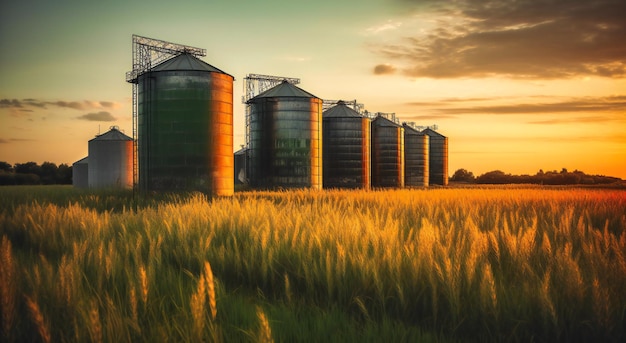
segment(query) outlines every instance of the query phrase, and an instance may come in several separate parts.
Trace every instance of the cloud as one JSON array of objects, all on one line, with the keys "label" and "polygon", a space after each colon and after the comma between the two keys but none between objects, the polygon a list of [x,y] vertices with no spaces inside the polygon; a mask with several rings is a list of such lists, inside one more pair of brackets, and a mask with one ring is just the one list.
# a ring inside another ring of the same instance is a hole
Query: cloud
[{"label": "cloud", "polygon": [[431,120],[450,119],[454,119],[459,117],[452,115],[410,115],[404,117],[405,119],[410,120],[422,121],[423,120]]},{"label": "cloud", "polygon": [[376,75],[380,75],[393,74],[395,73],[396,69],[393,65],[387,64],[379,64],[374,67],[373,72]]},{"label": "cloud", "polygon": [[365,30],[366,35],[375,35],[385,31],[393,30],[397,29],[402,26],[402,22],[398,22],[390,20],[387,21],[387,22],[383,24],[370,27]]},{"label": "cloud", "polygon": [[85,107],[86,103],[75,102],[57,101],[58,102],[50,103],[49,104],[58,106],[59,107],[63,107],[70,108],[78,110],[82,110],[86,108]]},{"label": "cloud", "polygon": [[102,108],[111,109],[116,109],[121,107],[121,104],[117,102],[107,101],[91,101],[87,100],[83,101],[66,101],[62,100],[52,101],[43,101],[32,98],[22,99],[23,100],[13,99],[0,99],[0,108],[4,108],[15,109],[27,107],[33,107],[45,109],[49,106],[53,107],[66,108],[77,110],[102,109]]},{"label": "cloud", "polygon": [[16,142],[26,142],[37,141],[33,139],[15,138],[10,138],[8,139],[0,138],[0,144],[8,144]]},{"label": "cloud", "polygon": [[626,2],[621,0],[569,1],[465,0],[450,2],[442,2],[430,0],[398,0],[414,11],[419,4],[418,10],[431,15],[435,26],[424,33],[416,32],[395,42],[377,44],[375,50],[378,54],[402,64],[404,74],[411,77],[444,78],[483,77],[501,76],[530,79],[565,79],[583,75],[622,78],[626,76],[626,22],[623,17],[626,12]]},{"label": "cloud", "polygon": [[89,113],[82,115],[76,118],[78,119],[90,121],[100,121],[107,122],[116,121],[114,120],[118,119],[111,115],[111,113],[105,111],[101,111],[99,112]]},{"label": "cloud", "polygon": [[544,120],[534,121],[530,121],[526,123],[530,124],[536,124],[551,125],[556,124],[579,123],[600,123],[613,121],[617,120],[615,118],[604,116],[591,116],[587,117],[583,117],[563,118],[559,118]]},{"label": "cloud", "polygon": [[21,102],[19,100],[15,99],[0,99],[0,108],[21,108],[22,106]]},{"label": "cloud", "polygon": [[[567,98],[562,101],[538,103],[523,103],[500,105],[488,105],[457,107],[447,107],[452,103],[463,101],[455,98],[447,99],[443,99],[439,102],[440,107],[433,110],[441,113],[453,115],[460,114],[493,114],[500,115],[533,114],[566,113],[589,112],[609,112],[622,113],[624,108],[626,108],[626,96],[619,96],[597,97],[589,97]],[[414,102],[406,105],[421,106],[425,104],[436,104],[436,102],[430,102],[426,103]],[[475,98],[471,101],[483,101],[483,98]]]}]

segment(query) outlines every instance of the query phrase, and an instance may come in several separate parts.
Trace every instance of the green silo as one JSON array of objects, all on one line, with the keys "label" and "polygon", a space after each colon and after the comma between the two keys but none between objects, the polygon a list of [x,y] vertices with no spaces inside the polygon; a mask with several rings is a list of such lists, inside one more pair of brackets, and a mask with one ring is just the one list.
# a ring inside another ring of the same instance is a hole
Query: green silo
[{"label": "green silo", "polygon": [[138,139],[139,185],[141,190],[198,190],[214,195],[232,195],[234,190],[233,129],[233,77],[187,53],[183,53],[157,65],[138,77]]}]

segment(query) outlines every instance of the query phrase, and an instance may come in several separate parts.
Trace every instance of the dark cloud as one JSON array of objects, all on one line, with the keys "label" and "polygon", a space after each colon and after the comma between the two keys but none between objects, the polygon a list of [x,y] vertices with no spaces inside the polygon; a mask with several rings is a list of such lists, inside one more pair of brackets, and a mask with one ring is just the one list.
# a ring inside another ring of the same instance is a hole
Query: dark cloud
[{"label": "dark cloud", "polygon": [[457,118],[457,116],[451,115],[410,115],[404,117],[405,119],[410,120],[420,121],[427,120],[432,120],[449,119],[453,119]]},{"label": "dark cloud", "polygon": [[[535,103],[522,103],[503,105],[488,105],[457,107],[446,107],[450,105],[449,99],[443,99],[440,103],[441,107],[434,110],[440,113],[452,115],[461,114],[495,114],[499,115],[516,114],[537,114],[560,113],[595,112],[612,112],[621,113],[626,106],[626,96],[610,96],[608,97],[590,97],[572,98],[557,102]],[[409,105],[422,106],[422,103],[408,103]],[[457,103],[457,100],[452,101]]]},{"label": "dark cloud", "polygon": [[55,101],[43,101],[31,98],[21,100],[15,99],[0,99],[0,108],[8,108],[15,109],[27,107],[33,107],[46,109],[48,106],[73,109],[78,110],[83,110],[103,108],[115,108],[119,106],[119,103],[108,101],[84,101],[80,102],[76,101],[65,101],[61,100]]},{"label": "dark cloud", "polygon": [[90,121],[98,121],[109,122],[114,121],[117,119],[115,117],[111,115],[111,113],[104,111],[99,111],[101,112],[88,113],[78,117],[76,118],[78,119]]},{"label": "dark cloud", "polygon": [[0,108],[21,108],[22,106],[21,102],[19,100],[15,99],[0,99]]},{"label": "dark cloud", "polygon": [[376,75],[395,74],[396,69],[393,65],[387,64],[379,64],[374,67],[373,72]]},{"label": "dark cloud", "polygon": [[557,124],[580,123],[600,123],[614,121],[617,119],[606,116],[590,116],[588,117],[583,117],[561,118],[556,118],[544,120],[534,121],[529,121],[528,124],[536,124],[549,125]]},{"label": "dark cloud", "polygon": [[55,105],[59,107],[72,108],[72,109],[81,110],[85,109],[85,104],[78,102],[71,102],[61,101],[57,101],[49,104]]},{"label": "dark cloud", "polygon": [[0,144],[8,144],[16,142],[25,142],[36,141],[33,139],[15,138],[6,139],[2,138],[0,138]]},{"label": "dark cloud", "polygon": [[501,76],[538,79],[569,78],[582,75],[591,75],[618,78],[626,77],[626,22],[626,0],[597,0],[593,1],[557,0],[522,1],[514,0],[463,0],[452,2],[443,2],[428,0],[397,0],[412,5],[419,4],[421,10],[440,15],[435,28],[425,34],[417,33],[398,44],[388,44],[377,48],[378,53],[399,63],[405,63],[404,74],[413,77],[448,78]]}]

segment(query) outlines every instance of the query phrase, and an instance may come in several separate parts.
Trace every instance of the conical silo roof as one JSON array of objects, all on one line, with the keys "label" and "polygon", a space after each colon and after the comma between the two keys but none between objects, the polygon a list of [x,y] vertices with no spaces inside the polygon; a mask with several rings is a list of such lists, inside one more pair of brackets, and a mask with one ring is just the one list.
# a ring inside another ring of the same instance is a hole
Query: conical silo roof
[{"label": "conical silo roof", "polygon": [[88,156],[85,157],[73,163],[74,164],[87,164],[88,162]]},{"label": "conical silo roof", "polygon": [[404,123],[403,126],[405,130],[405,134],[418,135],[425,135],[425,133],[421,132],[410,125],[406,123]]},{"label": "conical silo roof", "polygon": [[133,139],[120,131],[116,128],[114,126],[111,130],[103,134],[97,136],[88,142],[95,141],[132,141]]},{"label": "conical silo roof", "polygon": [[402,126],[382,116],[377,116],[373,121],[372,123],[376,126],[383,127],[402,127]]},{"label": "conical silo roof", "polygon": [[343,101],[339,101],[336,105],[323,112],[323,118],[362,118],[362,116],[356,111],[346,105]]},{"label": "conical silo roof", "polygon": [[250,101],[254,101],[252,100],[262,98],[285,97],[313,98],[319,98],[314,95],[310,93],[305,91],[298,87],[286,81],[284,81],[276,86],[266,91],[261,93],[249,100]]},{"label": "conical silo roof", "polygon": [[443,135],[429,128],[427,128],[421,132],[424,134],[426,134],[432,137],[442,137],[446,138]]},{"label": "conical silo roof", "polygon": [[229,75],[221,70],[205,62],[190,54],[186,53],[181,53],[183,54],[178,55],[159,64],[151,69],[151,71],[200,71],[213,72],[225,74]]}]

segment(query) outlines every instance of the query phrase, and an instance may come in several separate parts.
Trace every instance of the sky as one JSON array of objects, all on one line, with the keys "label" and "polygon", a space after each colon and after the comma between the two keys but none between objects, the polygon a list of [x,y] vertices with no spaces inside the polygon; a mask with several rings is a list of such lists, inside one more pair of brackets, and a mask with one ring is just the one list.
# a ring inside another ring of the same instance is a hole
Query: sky
[{"label": "sky", "polygon": [[626,20],[626,0],[467,0],[447,1],[425,0],[289,0],[135,1],[30,0],[16,1],[0,0],[0,160],[12,163],[38,162],[72,163],[86,156],[88,140],[114,126],[132,136],[131,84],[125,82],[125,72],[132,70],[132,34],[203,48],[208,52],[202,60],[234,76],[234,151],[244,144],[243,78],[251,73],[300,78],[301,88],[323,99],[357,100],[370,112],[395,113],[398,119],[424,126],[437,125],[439,132],[449,138],[449,174],[462,167],[477,176],[494,169],[514,174],[534,174],[540,170],[581,170],[587,173],[626,178]]}]

